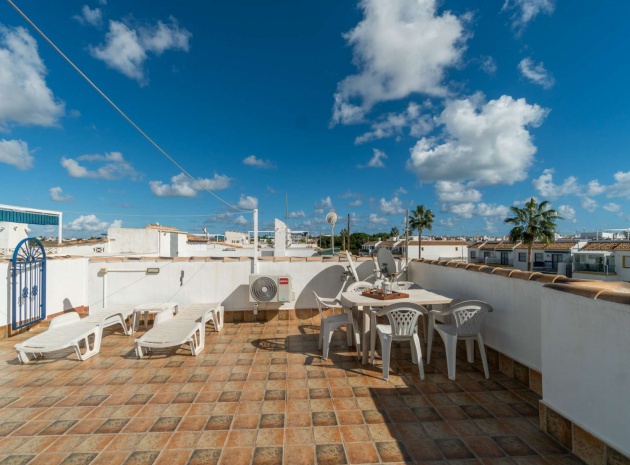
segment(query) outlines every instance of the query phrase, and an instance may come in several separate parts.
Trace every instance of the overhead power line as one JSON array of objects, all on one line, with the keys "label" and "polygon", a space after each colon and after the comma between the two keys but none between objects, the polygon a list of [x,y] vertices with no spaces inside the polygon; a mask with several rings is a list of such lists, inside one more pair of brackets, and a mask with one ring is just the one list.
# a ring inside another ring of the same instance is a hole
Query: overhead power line
[{"label": "overhead power line", "polygon": [[86,74],[81,71],[55,44],[52,40],[48,38],[44,32],[38,28],[33,21],[14,4],[12,0],[6,0],[30,25],[42,38],[48,42],[59,55],[78,73],[135,129],[152,145],[163,155],[179,169],[202,188],[213,196],[218,200],[233,209],[243,212],[252,212],[252,210],[246,210],[234,205],[223,199],[203,184],[183,167],[164,150],[148,135],[128,116],[94,83],[90,80]]}]

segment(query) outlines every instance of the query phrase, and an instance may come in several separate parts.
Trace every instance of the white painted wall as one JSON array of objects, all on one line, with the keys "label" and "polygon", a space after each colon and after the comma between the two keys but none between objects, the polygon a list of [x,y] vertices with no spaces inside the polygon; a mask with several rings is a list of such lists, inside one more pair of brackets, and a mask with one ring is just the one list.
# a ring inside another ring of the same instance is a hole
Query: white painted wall
[{"label": "white painted wall", "polygon": [[[70,309],[87,305],[87,288],[88,258],[74,258],[72,259],[56,259],[47,261],[46,302],[48,316]],[[3,260],[0,264],[0,301],[0,326],[5,326],[11,324],[11,263]]]},{"label": "white painted wall", "polygon": [[5,249],[8,256],[9,250],[15,249],[15,248],[19,242],[29,236],[29,229],[27,224],[8,222],[0,222],[0,249]]},{"label": "white painted wall", "polygon": [[554,409],[601,438],[626,454],[630,456],[630,357],[630,307],[626,305],[591,299],[549,289],[542,289],[542,323],[543,401]]},{"label": "white painted wall", "polygon": [[541,283],[509,278],[456,268],[432,265],[420,262],[411,262],[409,278],[426,288],[441,291],[447,295],[464,299],[482,300],[493,306],[494,311],[485,318],[483,334],[485,344],[509,356],[515,360],[538,371],[541,371],[541,338],[540,334],[541,316]]},{"label": "white painted wall", "polygon": [[[428,260],[449,259],[453,259],[457,258],[464,261],[468,260],[468,249],[467,245],[423,245],[422,258]],[[419,257],[419,246],[415,245],[409,245],[409,259],[415,259]],[[403,248],[403,255],[404,253],[404,246]]]},{"label": "white painted wall", "polygon": [[[158,230],[154,229],[124,228],[108,228],[109,250],[109,254],[141,254],[154,256],[158,255]],[[167,235],[164,242],[168,242],[166,250],[170,250],[170,239]]]},{"label": "white painted wall", "polygon": [[[216,261],[118,260],[113,259],[106,262],[90,262],[88,271],[90,312],[97,311],[103,308],[104,304],[109,306],[132,305],[153,301],[159,302],[172,301],[182,305],[194,302],[221,301],[226,310],[236,310],[253,309],[253,304],[249,302],[249,276],[251,272],[251,260],[237,261]],[[323,296],[332,297],[337,295],[342,286],[341,275],[345,268],[346,262],[321,262],[259,261],[259,274],[286,275],[291,276],[296,297],[286,308],[315,308],[315,303],[312,290]],[[156,275],[146,274],[146,268],[160,267],[160,273]],[[99,271],[104,268],[108,268],[107,274]]]}]

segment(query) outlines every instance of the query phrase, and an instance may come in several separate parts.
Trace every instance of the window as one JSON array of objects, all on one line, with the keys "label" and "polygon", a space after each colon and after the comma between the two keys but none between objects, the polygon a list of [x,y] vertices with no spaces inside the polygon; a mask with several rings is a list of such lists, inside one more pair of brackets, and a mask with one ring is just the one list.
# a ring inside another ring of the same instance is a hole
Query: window
[{"label": "window", "polygon": [[535,253],[534,256],[534,262],[544,262],[544,254],[542,253]]},{"label": "window", "polygon": [[528,255],[524,252],[519,252],[518,256],[518,260],[521,262],[525,262],[526,260],[526,255]]},{"label": "window", "polygon": [[630,268],[630,256],[624,256],[622,257],[623,261],[623,265],[622,263],[623,268]]},{"label": "window", "polygon": [[472,259],[476,258],[476,251],[471,251],[470,255]]}]

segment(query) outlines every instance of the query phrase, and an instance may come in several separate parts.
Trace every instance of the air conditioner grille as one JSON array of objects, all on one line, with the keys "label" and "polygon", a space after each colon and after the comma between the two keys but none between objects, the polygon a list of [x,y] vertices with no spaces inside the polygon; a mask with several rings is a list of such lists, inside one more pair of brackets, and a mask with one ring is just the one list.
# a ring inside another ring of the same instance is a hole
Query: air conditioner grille
[{"label": "air conditioner grille", "polygon": [[275,281],[268,277],[261,277],[256,279],[251,286],[251,294],[257,301],[268,302],[274,299],[277,293],[278,289]]}]

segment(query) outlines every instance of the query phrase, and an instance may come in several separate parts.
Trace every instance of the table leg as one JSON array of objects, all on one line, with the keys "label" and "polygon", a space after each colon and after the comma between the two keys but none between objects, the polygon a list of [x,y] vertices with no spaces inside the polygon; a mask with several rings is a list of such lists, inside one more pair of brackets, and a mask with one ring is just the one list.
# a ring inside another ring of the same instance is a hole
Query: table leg
[{"label": "table leg", "polygon": [[362,364],[364,365],[368,364],[368,357],[370,349],[369,330],[370,332],[370,317],[369,313],[370,311],[370,307],[363,307],[361,310],[363,320],[362,329],[363,334],[362,335],[363,342],[362,343]]}]

